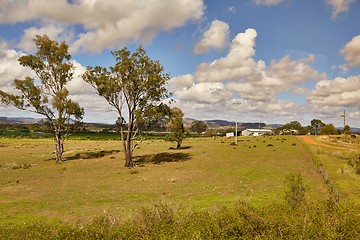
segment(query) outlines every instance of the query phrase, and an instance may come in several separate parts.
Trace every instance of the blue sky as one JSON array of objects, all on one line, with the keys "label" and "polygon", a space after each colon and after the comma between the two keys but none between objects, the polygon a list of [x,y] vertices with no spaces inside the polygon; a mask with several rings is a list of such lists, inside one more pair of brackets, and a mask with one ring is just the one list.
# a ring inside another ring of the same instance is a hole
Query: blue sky
[{"label": "blue sky", "polygon": [[[104,101],[92,93],[92,89],[79,78],[86,66],[110,66],[115,64],[110,52],[126,46],[133,51],[141,43],[151,58],[159,60],[172,76],[167,88],[174,93],[175,103],[171,105],[180,107],[187,117],[203,120],[210,119],[235,120],[235,102],[240,102],[239,121],[246,122],[285,123],[296,120],[307,126],[314,117],[341,127],[343,123],[340,115],[344,110],[348,112],[347,124],[360,127],[360,23],[360,0],[149,0],[100,0],[49,1],[9,0],[0,2],[0,89],[11,92],[11,81],[33,74],[19,65],[16,59],[23,54],[33,53],[35,49],[32,40],[36,34],[46,34],[55,40],[68,42],[76,67],[76,77],[68,87],[72,98],[80,103],[85,109],[85,121],[113,123],[116,116]],[[0,116],[29,116],[29,112],[24,112],[5,105],[0,105]]]}]

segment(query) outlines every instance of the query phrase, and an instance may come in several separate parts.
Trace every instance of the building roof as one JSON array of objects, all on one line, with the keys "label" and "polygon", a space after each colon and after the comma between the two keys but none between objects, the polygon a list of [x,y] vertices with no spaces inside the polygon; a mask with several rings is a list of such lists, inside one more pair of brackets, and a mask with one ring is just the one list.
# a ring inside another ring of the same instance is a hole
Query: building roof
[{"label": "building roof", "polygon": [[246,129],[242,131],[256,132],[272,132],[272,130],[266,129]]}]

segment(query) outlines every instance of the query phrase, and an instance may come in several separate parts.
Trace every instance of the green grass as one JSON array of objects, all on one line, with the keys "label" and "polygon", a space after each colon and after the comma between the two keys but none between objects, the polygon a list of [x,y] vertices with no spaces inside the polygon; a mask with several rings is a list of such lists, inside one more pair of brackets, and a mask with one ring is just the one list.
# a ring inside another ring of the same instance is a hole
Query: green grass
[{"label": "green grass", "polygon": [[[36,219],[58,219],[72,222],[87,221],[103,213],[132,215],[145,206],[152,206],[160,201],[189,209],[208,209],[220,203],[231,204],[237,201],[244,201],[253,206],[261,207],[284,202],[285,182],[286,174],[301,172],[308,190],[305,198],[310,201],[324,201],[327,197],[327,187],[316,170],[316,166],[304,146],[295,137],[240,137],[238,146],[230,146],[233,139],[213,138],[188,139],[184,141],[185,150],[168,150],[173,144],[160,140],[148,140],[143,142],[134,154],[138,167],[131,170],[123,167],[123,157],[120,141],[88,140],[69,140],[65,142],[64,163],[55,164],[53,153],[53,141],[49,139],[0,139],[0,186],[0,211],[3,216],[0,220],[0,224],[21,223]],[[12,169],[12,165],[32,165],[28,168]]]},{"label": "green grass", "polygon": [[316,139],[320,142],[329,143],[334,146],[338,146],[343,147],[343,149],[327,147],[317,146],[313,145],[309,146],[311,150],[316,157],[318,161],[322,164],[326,173],[328,173],[328,179],[333,181],[334,189],[334,194],[338,189],[339,191],[342,202],[346,201],[352,204],[360,205],[360,184],[359,186],[360,179],[360,175],[356,173],[354,166],[352,166],[348,163],[350,162],[354,163],[359,160],[360,154],[360,142],[356,139],[351,143],[341,141],[342,138],[333,136],[334,137],[317,137]]}]

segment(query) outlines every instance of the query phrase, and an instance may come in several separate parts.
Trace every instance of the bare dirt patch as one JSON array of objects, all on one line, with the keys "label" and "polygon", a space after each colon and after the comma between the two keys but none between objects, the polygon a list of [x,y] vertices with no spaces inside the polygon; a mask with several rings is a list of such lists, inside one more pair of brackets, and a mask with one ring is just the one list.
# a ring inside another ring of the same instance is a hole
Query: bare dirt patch
[{"label": "bare dirt patch", "polygon": [[335,146],[331,145],[316,141],[314,138],[314,137],[309,136],[305,135],[303,136],[299,136],[299,138],[303,141],[308,144],[319,146],[332,148],[335,149],[347,149],[347,148]]}]

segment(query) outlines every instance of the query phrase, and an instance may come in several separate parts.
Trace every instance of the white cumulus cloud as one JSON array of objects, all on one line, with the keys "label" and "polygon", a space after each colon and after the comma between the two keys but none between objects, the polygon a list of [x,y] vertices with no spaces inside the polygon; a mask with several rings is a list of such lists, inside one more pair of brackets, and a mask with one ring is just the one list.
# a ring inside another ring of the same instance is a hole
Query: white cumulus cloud
[{"label": "white cumulus cloud", "polygon": [[74,51],[80,51],[99,52],[105,48],[119,47],[130,41],[149,42],[158,33],[162,31],[167,31],[182,26],[189,21],[198,20],[203,16],[204,10],[204,5],[203,0],[146,0],[77,0],[72,3],[65,0],[45,1],[19,0],[17,1],[1,1],[0,19],[0,23],[14,23],[38,20],[42,25],[46,25],[50,22],[56,22],[60,24],[81,26],[84,30],[77,35],[71,45]]},{"label": "white cumulus cloud", "polygon": [[217,81],[232,80],[242,78],[249,78],[256,75],[261,73],[261,70],[263,66],[263,61],[256,62],[253,58],[255,51],[255,40],[258,33],[253,29],[247,29],[244,33],[240,33],[233,39],[231,44],[229,53],[225,57],[215,60],[210,63],[203,63],[198,66],[194,77],[200,81]]},{"label": "white cumulus cloud", "polygon": [[349,42],[342,48],[340,52],[342,56],[343,56],[347,63],[347,66],[352,67],[360,67],[360,35],[357,35]]},{"label": "white cumulus cloud", "polygon": [[338,15],[339,13],[343,12],[348,11],[350,6],[355,0],[325,0],[326,3],[332,7],[332,19],[335,19]]},{"label": "white cumulus cloud", "polygon": [[308,98],[311,102],[322,105],[329,106],[358,106],[360,101],[360,76],[351,76],[347,78],[338,77],[332,80],[323,80],[318,82],[314,90],[309,94]]},{"label": "white cumulus cloud", "polygon": [[167,89],[172,92],[177,91],[184,88],[188,88],[192,86],[194,82],[194,77],[190,74],[185,74],[187,75],[178,76],[170,79],[168,83]]},{"label": "white cumulus cloud", "polygon": [[206,109],[215,109],[220,115],[231,117],[228,113],[234,111],[233,106],[231,103],[235,98],[242,102],[241,108],[243,113],[251,113],[255,120],[270,116],[278,116],[282,123],[286,118],[290,121],[296,119],[300,120],[304,119],[303,113],[311,111],[308,107],[296,103],[291,100],[282,100],[278,99],[278,94],[285,92],[294,92],[299,95],[308,94],[308,91],[300,85],[309,81],[317,81],[326,79],[326,74],[317,72],[310,65],[315,62],[315,58],[313,54],[309,54],[308,57],[300,59],[291,59],[289,54],[278,60],[272,60],[268,66],[264,60],[255,60],[255,48],[257,32],[253,29],[248,29],[244,32],[239,34],[232,40],[229,51],[225,56],[208,63],[201,63],[197,68],[194,74],[189,74],[177,77],[170,80],[171,88],[180,107],[186,106],[188,112],[197,116],[197,107],[203,107],[202,113],[206,112]]},{"label": "white cumulus cloud", "polygon": [[194,84],[191,86],[187,88],[183,88],[177,91],[176,92],[176,96],[180,98],[181,100],[186,101],[192,101],[200,103],[216,103],[229,98],[228,92],[224,89],[224,84],[219,82],[216,83],[212,82],[202,82],[200,83]]},{"label": "white cumulus cloud", "polygon": [[221,49],[225,47],[227,43],[229,34],[229,25],[225,22],[217,20],[214,20],[211,24],[210,28],[204,33],[202,38],[199,43],[195,46],[194,52],[198,54],[207,51],[212,48],[217,49]]},{"label": "white cumulus cloud", "polygon": [[49,24],[43,26],[39,28],[33,27],[29,28],[24,31],[24,34],[21,39],[17,45],[17,47],[25,51],[30,52],[36,50],[36,47],[33,41],[36,35],[42,35],[46,34],[48,36],[52,39],[61,39],[66,41],[67,42],[71,41],[72,36],[72,32],[67,30],[64,25],[54,24]]},{"label": "white cumulus cloud", "polygon": [[[23,79],[28,76],[34,76],[33,72],[27,68],[21,66],[19,62],[18,63],[18,58],[22,56],[24,54],[13,49],[5,49],[1,48],[0,51],[0,87],[5,87],[12,83],[15,79]],[[6,44],[1,44],[2,46],[6,46]]]}]

